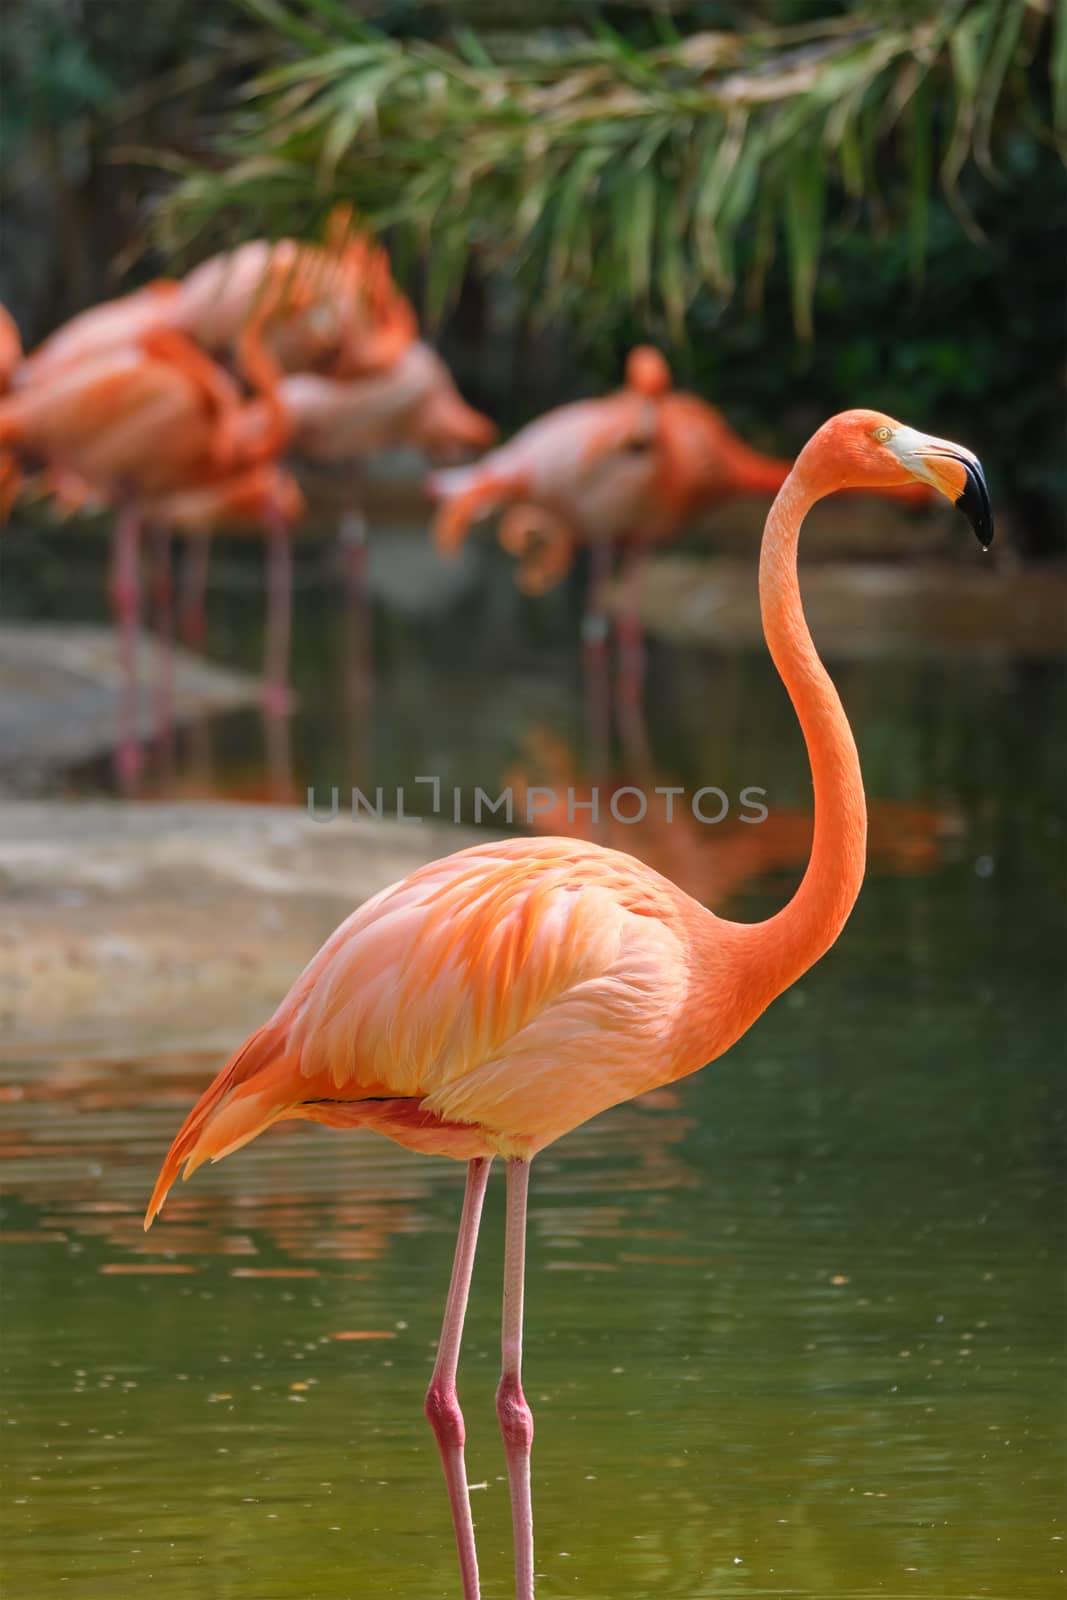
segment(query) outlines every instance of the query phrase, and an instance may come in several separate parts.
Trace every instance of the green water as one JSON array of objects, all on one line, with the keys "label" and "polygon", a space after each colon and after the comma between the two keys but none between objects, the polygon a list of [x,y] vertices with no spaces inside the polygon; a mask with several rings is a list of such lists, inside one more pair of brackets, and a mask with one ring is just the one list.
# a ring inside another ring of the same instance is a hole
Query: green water
[{"label": "green water", "polygon": [[[532,1178],[526,1386],[535,1414],[534,1483],[539,1595],[594,1600],[779,1596],[1031,1600],[1063,1593],[1063,1041],[1061,669],[996,661],[834,663],[883,823],[870,878],[840,945],[719,1064],[650,1101],[608,1113],[539,1158]],[[239,1600],[436,1600],[457,1595],[451,1534],[433,1441],[421,1415],[462,1191],[462,1170],[361,1135],[282,1128],[180,1189],[147,1239],[139,1219],[162,1153],[189,1103],[219,1063],[217,1051],[180,1056],[117,1037],[103,1054],[7,1054],[3,1068],[3,1591],[12,1600]],[[528,756],[531,730],[559,735],[580,772],[589,762],[566,602],[547,614],[463,605],[432,624],[377,613],[377,682],[355,762],[339,680],[342,621],[321,588],[304,592],[296,642],[306,711],[294,728],[294,782],[395,781],[438,770],[447,781],[493,783]],[[649,660],[648,723],[658,781],[767,786],[772,821],[808,804],[802,751],[781,692],[763,658],[658,648]],[[511,1593],[507,1497],[494,1411],[502,1240],[502,1176],[491,1185],[460,1377],[486,1600]],[[730,914],[762,917],[786,897],[799,869],[789,840],[763,859],[715,858]],[[215,739],[216,776],[255,761],[259,726],[249,718]]]}]

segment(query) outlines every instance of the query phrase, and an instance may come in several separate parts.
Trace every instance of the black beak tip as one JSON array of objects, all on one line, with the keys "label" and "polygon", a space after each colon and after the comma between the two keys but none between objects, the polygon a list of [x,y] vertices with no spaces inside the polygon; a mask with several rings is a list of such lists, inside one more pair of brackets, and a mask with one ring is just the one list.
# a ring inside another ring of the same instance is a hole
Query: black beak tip
[{"label": "black beak tip", "polygon": [[979,462],[963,461],[966,472],[966,485],[955,503],[968,519],[982,548],[987,551],[993,542],[994,528],[991,503],[983,471]]}]

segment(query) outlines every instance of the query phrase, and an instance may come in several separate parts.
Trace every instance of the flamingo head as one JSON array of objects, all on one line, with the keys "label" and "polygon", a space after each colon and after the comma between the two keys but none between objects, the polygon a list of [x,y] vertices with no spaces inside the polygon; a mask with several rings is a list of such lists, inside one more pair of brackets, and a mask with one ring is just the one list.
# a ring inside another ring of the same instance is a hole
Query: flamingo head
[{"label": "flamingo head", "polygon": [[627,387],[650,398],[659,398],[668,392],[672,385],[672,374],[666,359],[652,346],[642,345],[634,348],[628,356],[625,371],[625,379]]},{"label": "flamingo head", "polygon": [[814,474],[823,493],[840,488],[877,489],[904,487],[917,482],[929,485],[956,505],[968,518],[983,549],[988,549],[993,539],[993,515],[986,481],[980,460],[966,447],[911,429],[881,412],[853,409],[833,417],[818,430],[798,458],[797,467]]},{"label": "flamingo head", "polygon": [[484,451],[495,441],[498,430],[492,420],[469,406],[455,390],[443,390],[431,396],[415,422],[414,429],[416,440],[435,462],[455,462],[470,454]]}]

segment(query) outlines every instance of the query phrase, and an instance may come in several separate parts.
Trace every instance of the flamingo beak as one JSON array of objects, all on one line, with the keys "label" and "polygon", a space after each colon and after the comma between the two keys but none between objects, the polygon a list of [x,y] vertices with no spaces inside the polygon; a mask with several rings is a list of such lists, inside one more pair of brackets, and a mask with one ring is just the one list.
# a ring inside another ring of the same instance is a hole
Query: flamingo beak
[{"label": "flamingo beak", "polygon": [[956,505],[968,518],[983,549],[988,550],[995,536],[991,503],[983,469],[978,461],[964,462],[966,481],[963,491],[956,500]]},{"label": "flamingo beak", "polygon": [[977,457],[961,446],[901,426],[889,442],[889,447],[903,466],[917,478],[930,484],[951,501],[966,515],[980,544],[987,551],[993,541],[994,529],[991,503],[983,469]]}]

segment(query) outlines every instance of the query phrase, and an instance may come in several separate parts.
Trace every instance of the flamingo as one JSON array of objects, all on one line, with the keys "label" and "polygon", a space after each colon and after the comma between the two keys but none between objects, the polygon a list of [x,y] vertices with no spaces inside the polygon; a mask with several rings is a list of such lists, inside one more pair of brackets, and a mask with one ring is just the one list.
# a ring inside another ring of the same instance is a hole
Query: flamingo
[{"label": "flamingo", "polygon": [[464,402],[443,359],[420,340],[406,347],[384,371],[344,380],[304,371],[284,377],[280,384],[281,400],[291,422],[293,451],[316,461],[342,460],[406,444],[433,456],[486,448],[495,436],[495,424]]},{"label": "flamingo", "polygon": [[352,228],[348,208],[338,208],[323,245],[289,239],[252,241],[207,259],[181,280],[161,279],[79,313],[50,335],[23,363],[17,379],[23,386],[50,378],[64,368],[108,352],[143,335],[168,330],[185,334],[207,351],[218,356],[234,350],[252,320],[282,371],[323,371],[337,377],[352,377],[387,367],[416,336],[415,312],[393,283],[385,251]]},{"label": "flamingo", "polygon": [[[476,464],[434,473],[428,487],[439,504],[433,527],[434,542],[441,554],[455,555],[467,536],[472,522],[503,505],[517,512],[504,524],[503,543],[520,558],[519,585],[530,593],[542,593],[570,564],[575,546],[585,543],[598,553],[657,519],[663,505],[656,452],[657,407],[671,385],[670,370],[658,351],[642,345],[629,354],[623,388],[608,396],[569,403],[544,414]],[[595,584],[590,595],[590,617],[598,616],[599,590]],[[547,562],[540,549],[548,544],[555,547]]]},{"label": "flamingo", "polygon": [[386,253],[366,236],[352,230],[347,208],[339,208],[324,246],[292,240],[252,241],[204,261],[181,282],[171,311],[172,323],[214,353],[235,345],[250,320],[258,320],[275,361],[285,372],[318,372],[338,378],[351,378],[386,369],[418,335],[414,310],[392,280]]},{"label": "flamingo", "polygon": [[[443,359],[425,343],[418,341],[405,347],[385,370],[343,379],[305,370],[277,375],[277,399],[286,419],[291,453],[305,461],[354,464],[378,450],[407,446],[439,459],[485,448],[495,436],[495,425],[463,400]],[[193,541],[183,583],[183,636],[192,643],[202,635],[209,540]],[[342,520],[341,542],[346,574],[354,590],[361,583],[365,553],[365,523],[361,510],[351,507]]]},{"label": "flamingo", "polygon": [[[150,336],[180,333],[216,358],[232,358],[257,390],[271,387],[284,372],[326,372],[340,379],[364,376],[390,366],[416,337],[417,327],[413,309],[392,281],[386,252],[353,226],[350,207],[335,208],[323,243],[255,240],[207,259],[181,280],[162,279],[80,313],[47,338],[20,367],[16,380],[21,387],[38,387]],[[192,643],[203,635],[203,594],[206,586],[208,539],[195,540],[186,576],[182,631]]]},{"label": "flamingo", "polygon": [[21,338],[17,324],[5,306],[0,303],[0,394],[6,393],[10,389],[23,360],[23,354]]},{"label": "flamingo", "polygon": [[50,376],[17,389],[0,402],[0,448],[13,458],[40,459],[70,471],[108,499],[162,493],[197,479],[222,476],[235,467],[275,457],[284,443],[288,424],[271,386],[257,400],[245,403],[231,377],[183,335],[161,329],[124,341],[109,350],[59,368]]},{"label": "flamingo", "polygon": [[[322,247],[286,239],[276,242],[252,241],[204,262],[182,281],[171,314],[175,324],[217,355],[239,347],[246,369],[250,362],[272,371],[280,385],[295,383],[284,402],[292,427],[299,427],[310,408],[312,432],[322,425],[326,411],[345,408],[345,394],[378,381],[387,387],[399,368],[399,383],[392,383],[392,405],[420,362],[406,360],[417,336],[414,310],[392,281],[386,252],[352,226],[350,209],[336,207]],[[182,633],[188,644],[198,643],[203,636],[210,541],[201,538],[191,546],[183,580]],[[382,404],[381,394],[368,398],[368,410]],[[306,439],[293,441],[309,455]],[[362,559],[361,541],[357,541],[356,560]],[[487,442],[479,434],[475,447]],[[424,358],[432,354],[420,345]]]},{"label": "flamingo", "polygon": [[[475,519],[506,506],[499,541],[521,561],[516,581],[525,593],[542,594],[567,572],[578,546],[594,546],[628,538],[644,545],[673,540],[696,512],[745,496],[775,496],[790,471],[790,462],[752,450],[730,427],[722,413],[695,395],[673,390],[670,369],[658,350],[642,345],[629,353],[624,389],[599,400],[573,402],[546,413],[475,465],[438,472],[429,485],[439,504],[433,531],[438,550],[450,556],[462,545]],[[928,504],[933,495],[928,485],[916,483],[879,488],[876,493],[913,506]]]},{"label": "flamingo", "polygon": [[507,1182],[501,1377],[497,1397],[513,1514],[516,1600],[534,1600],[534,1570],[530,1467],[533,1419],[521,1386],[525,1228],[531,1159],[546,1146],[599,1112],[696,1071],[739,1039],[769,1005],[832,946],[848,918],[864,877],[867,821],[858,755],[845,712],[805,625],[796,567],[800,524],[816,500],[839,489],[927,483],[961,506],[984,548],[993,540],[992,512],[981,466],[972,452],[865,409],[831,417],[803,449],[769,511],[762,542],[759,578],[764,635],[802,727],[812,771],[816,815],[811,857],[792,901],[765,922],[743,925],[719,918],[654,870],[623,853],[563,837],[484,843],[432,863],[367,901],[326,941],[270,1019],[248,1039],[200,1097],[169,1149],[147,1208],[145,1228],[155,1219],[176,1176],[239,1149],[277,1121],[294,1118],[375,1130],[411,1149],[446,1154],[467,1163],[466,1189],[441,1338],[424,1406],[443,1460],[465,1600],[479,1600],[479,1575],[464,1458],[464,1423],[456,1391],[458,1358],[482,1206],[492,1159],[505,1158]]},{"label": "flamingo", "polygon": [[[86,500],[119,507],[110,586],[121,629],[120,644],[126,689],[119,759],[124,778],[132,778],[136,761],[132,739],[135,641],[139,602],[139,533],[145,523],[202,531],[208,511],[242,521],[254,505],[267,510],[271,539],[271,570],[265,698],[269,708],[286,693],[289,528],[302,503],[294,482],[273,467],[289,431],[270,363],[250,332],[243,360],[262,394],[246,402],[231,377],[183,334],[159,328],[105,351],[62,364],[0,401],[0,481],[6,485],[4,501],[12,499],[25,460],[44,462],[66,505]],[[157,581],[163,590],[170,575],[162,544],[157,552]]]},{"label": "flamingo", "polygon": [[[23,360],[21,337],[17,325],[5,306],[0,303],[0,397],[7,394],[16,378]],[[7,520],[19,491],[21,476],[16,461],[0,452],[0,523]]]},{"label": "flamingo", "polygon": [[[670,368],[658,350],[640,345],[629,354],[624,389],[601,399],[567,404],[545,414],[473,466],[442,471],[430,478],[430,492],[440,502],[433,529],[436,546],[446,557],[459,549],[475,519],[504,506],[498,539],[519,561],[517,584],[526,594],[542,595],[567,573],[580,546],[590,549],[591,575],[583,634],[593,656],[606,640],[603,597],[611,566],[611,547],[623,542],[629,547],[617,620],[621,662],[620,698],[631,705],[640,699],[642,644],[638,607],[641,576],[648,548],[676,539],[697,514],[740,497],[774,497],[789,473],[790,462],[754,451],[730,427],[722,413],[697,396],[673,390]],[[929,503],[930,486],[913,483],[875,491],[913,506]]]},{"label": "flamingo", "polygon": [[173,308],[180,285],[176,280],[157,279],[130,293],[94,305],[70,318],[39,344],[26,358],[18,374],[18,386],[25,387],[54,379],[64,369],[107,354],[118,347],[132,343],[139,337],[175,327]]}]

